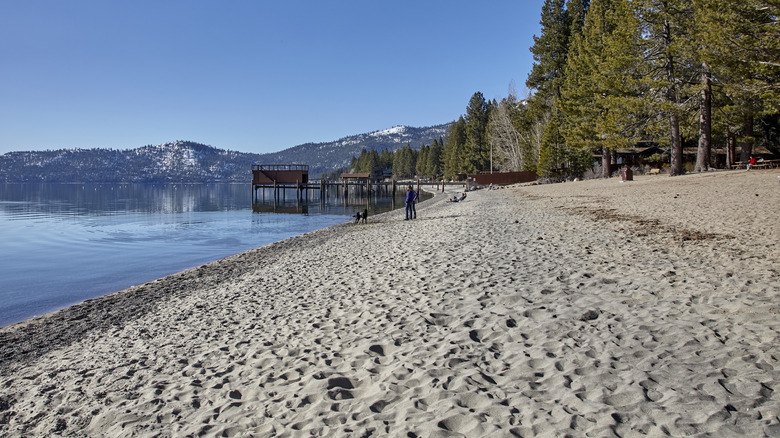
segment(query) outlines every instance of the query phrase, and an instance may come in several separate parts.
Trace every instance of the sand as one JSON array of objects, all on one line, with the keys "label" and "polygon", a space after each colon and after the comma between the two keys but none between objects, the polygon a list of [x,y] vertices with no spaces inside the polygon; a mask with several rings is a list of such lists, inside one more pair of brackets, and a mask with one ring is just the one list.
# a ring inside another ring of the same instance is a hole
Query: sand
[{"label": "sand", "polygon": [[401,437],[600,436],[780,436],[780,229],[780,171],[720,172],[679,177],[651,176],[624,183],[615,179],[471,192],[464,203],[446,203],[447,193],[418,205],[418,220],[404,222],[402,210],[371,218],[366,225],[345,224],[302,235],[0,330],[0,436],[394,436]]}]

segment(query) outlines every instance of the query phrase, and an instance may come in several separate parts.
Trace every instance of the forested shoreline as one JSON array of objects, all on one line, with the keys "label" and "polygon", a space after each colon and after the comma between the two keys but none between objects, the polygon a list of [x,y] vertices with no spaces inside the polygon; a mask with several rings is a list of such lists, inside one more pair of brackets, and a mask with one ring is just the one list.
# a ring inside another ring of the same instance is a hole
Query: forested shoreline
[{"label": "forested shoreline", "polygon": [[614,171],[615,152],[641,143],[659,146],[671,176],[684,174],[683,147],[696,148],[696,160],[689,170],[706,171],[714,165],[713,150],[722,151],[727,169],[736,161],[747,161],[758,145],[780,155],[780,3],[770,0],[545,0],[540,20],[541,31],[530,48],[535,62],[525,84],[525,96],[521,99],[511,82],[506,98],[489,100],[478,91],[470,98],[465,114],[451,124],[447,137],[419,152],[424,162],[407,164],[397,156],[416,152],[401,150],[372,162],[370,151],[353,160],[353,170],[372,171],[378,162],[381,169],[392,168],[395,176],[406,177],[412,168],[418,176],[452,178],[460,174],[498,169],[512,171],[536,171],[540,177],[556,180],[578,176],[594,167],[594,155],[601,155],[599,173],[606,178]]}]

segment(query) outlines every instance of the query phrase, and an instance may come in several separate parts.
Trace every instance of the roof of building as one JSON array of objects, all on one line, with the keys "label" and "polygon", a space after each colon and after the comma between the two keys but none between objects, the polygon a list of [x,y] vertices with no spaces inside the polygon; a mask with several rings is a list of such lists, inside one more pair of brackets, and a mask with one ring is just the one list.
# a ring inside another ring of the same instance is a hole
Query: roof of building
[{"label": "roof of building", "polygon": [[344,173],[339,176],[343,179],[366,179],[370,178],[370,174],[368,173]]}]

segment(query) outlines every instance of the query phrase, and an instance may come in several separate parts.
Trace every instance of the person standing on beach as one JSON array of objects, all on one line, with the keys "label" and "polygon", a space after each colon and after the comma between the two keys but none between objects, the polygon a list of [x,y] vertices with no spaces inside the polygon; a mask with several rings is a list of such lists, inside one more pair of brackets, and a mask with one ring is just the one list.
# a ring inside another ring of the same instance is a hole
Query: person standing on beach
[{"label": "person standing on beach", "polygon": [[416,219],[416,210],[415,205],[417,198],[417,193],[413,189],[411,185],[409,185],[407,191],[406,199],[405,203],[406,207],[406,215],[405,220]]}]

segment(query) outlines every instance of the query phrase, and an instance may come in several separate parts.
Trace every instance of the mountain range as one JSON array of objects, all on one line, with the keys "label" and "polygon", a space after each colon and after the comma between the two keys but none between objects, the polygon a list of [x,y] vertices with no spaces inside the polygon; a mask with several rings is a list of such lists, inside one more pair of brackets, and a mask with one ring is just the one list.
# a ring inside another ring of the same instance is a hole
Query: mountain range
[{"label": "mountain range", "polygon": [[303,144],[273,153],[260,154],[240,152],[222,149],[190,141],[178,141],[126,150],[102,149],[67,149],[40,151],[10,152],[0,156],[0,182],[12,183],[25,182],[169,182],[197,183],[210,182],[251,182],[251,164],[309,164],[311,178],[316,178],[324,173],[349,166],[352,157],[360,155],[362,149],[387,149],[394,151],[410,144],[414,150],[446,136],[449,124],[421,128],[398,126],[389,129],[346,137],[332,142]]}]

